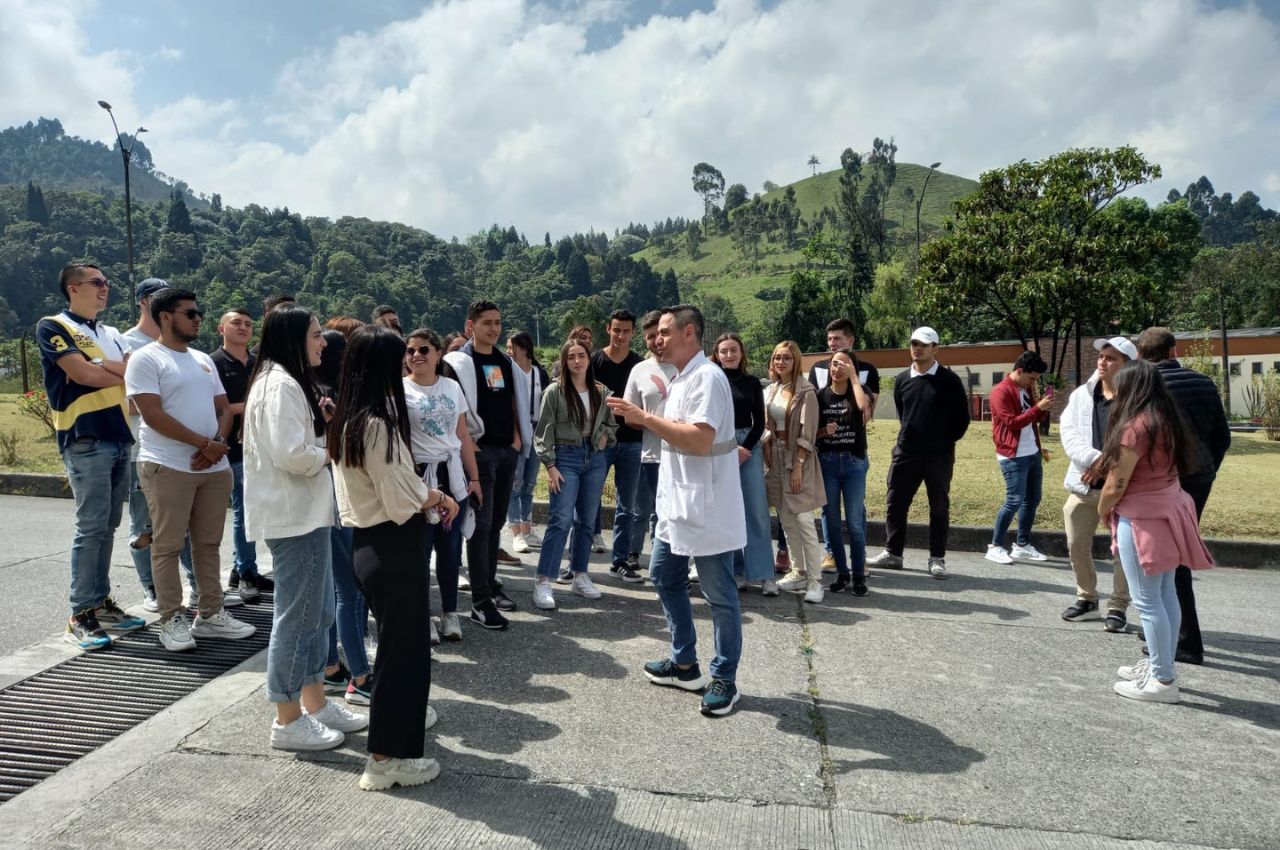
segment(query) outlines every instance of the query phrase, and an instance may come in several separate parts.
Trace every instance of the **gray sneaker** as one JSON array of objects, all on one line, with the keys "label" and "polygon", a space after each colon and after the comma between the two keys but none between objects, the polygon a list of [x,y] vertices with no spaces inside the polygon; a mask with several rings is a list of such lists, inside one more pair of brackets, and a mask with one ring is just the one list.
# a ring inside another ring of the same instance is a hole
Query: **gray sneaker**
[{"label": "gray sneaker", "polygon": [[440,772],[440,766],[434,759],[426,758],[404,759],[392,758],[379,762],[370,754],[366,762],[364,771],[359,780],[359,788],[367,791],[388,789],[395,785],[412,786],[424,784],[436,778]]},{"label": "gray sneaker", "polygon": [[903,560],[902,556],[894,555],[887,550],[883,550],[880,554],[866,560],[866,565],[872,567],[903,570]]},{"label": "gray sneaker", "polygon": [[159,632],[159,641],[165,649],[174,652],[194,650],[196,646],[196,642],[193,637],[185,614],[180,613],[175,615],[161,625]]},{"label": "gray sneaker", "polygon": [[945,564],[945,559],[940,557],[930,557],[928,560],[928,566],[930,574],[936,579],[947,579],[948,573]]},{"label": "gray sneaker", "polygon": [[456,612],[449,612],[442,615],[440,623],[440,634],[443,639],[453,641],[459,641],[463,638],[459,618]]},{"label": "gray sneaker", "polygon": [[216,614],[206,617],[198,614],[190,628],[191,635],[201,638],[242,639],[252,636],[256,631],[256,627],[251,624],[233,618],[223,610],[219,610]]}]

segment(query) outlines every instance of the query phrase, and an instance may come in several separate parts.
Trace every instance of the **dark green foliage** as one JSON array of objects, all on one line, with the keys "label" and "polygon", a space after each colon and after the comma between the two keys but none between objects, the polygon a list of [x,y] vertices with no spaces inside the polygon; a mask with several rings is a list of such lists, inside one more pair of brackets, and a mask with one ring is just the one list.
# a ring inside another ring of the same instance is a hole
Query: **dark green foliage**
[{"label": "dark green foliage", "polygon": [[1203,176],[1188,187],[1184,194],[1172,189],[1167,197],[1170,202],[1185,200],[1190,210],[1200,222],[1202,239],[1208,246],[1229,247],[1256,239],[1258,225],[1277,220],[1277,211],[1263,207],[1257,195],[1251,191],[1246,191],[1236,200],[1231,193],[1215,194],[1214,187],[1207,177]]},{"label": "dark green foliage", "polygon": [[49,216],[42,190],[29,180],[27,184],[27,193],[25,217],[27,221],[47,225],[49,221]]}]

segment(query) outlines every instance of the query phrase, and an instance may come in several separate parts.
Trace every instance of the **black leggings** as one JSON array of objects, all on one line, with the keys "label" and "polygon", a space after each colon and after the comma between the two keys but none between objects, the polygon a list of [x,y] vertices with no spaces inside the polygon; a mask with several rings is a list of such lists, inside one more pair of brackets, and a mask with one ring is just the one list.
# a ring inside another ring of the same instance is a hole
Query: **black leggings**
[{"label": "black leggings", "polygon": [[[457,611],[458,586],[462,548],[461,530],[466,504],[464,500],[460,513],[453,520],[450,528],[445,530],[443,523],[427,524],[425,535],[426,554],[428,565],[434,552],[437,583],[439,589],[442,613],[451,613]],[[453,493],[446,460],[437,465],[437,487],[445,493]],[[426,465],[422,465],[418,469],[420,476]]]},{"label": "black leggings", "polygon": [[429,615],[429,592],[424,517],[420,512],[401,525],[387,522],[368,528],[354,528],[353,562],[356,578],[376,620],[378,637],[367,744],[369,752],[400,758],[423,757],[426,713],[430,687],[430,645],[425,633]]}]

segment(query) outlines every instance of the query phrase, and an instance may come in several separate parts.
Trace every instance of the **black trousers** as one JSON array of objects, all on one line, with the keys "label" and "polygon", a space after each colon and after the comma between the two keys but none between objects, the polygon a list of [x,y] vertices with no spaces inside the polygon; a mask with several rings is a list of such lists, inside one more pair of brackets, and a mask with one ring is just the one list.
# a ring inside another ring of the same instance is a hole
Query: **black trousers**
[{"label": "black trousers", "polygon": [[481,505],[472,504],[475,515],[475,526],[473,534],[466,544],[471,593],[473,606],[492,598],[497,571],[497,556],[502,525],[505,521],[512,491],[518,455],[512,446],[499,447],[480,445],[477,454],[478,475],[484,501]]},{"label": "black trousers", "polygon": [[893,449],[887,477],[886,548],[892,555],[901,556],[905,548],[908,510],[922,482],[925,486],[930,508],[929,529],[929,545],[930,557],[945,557],[949,527],[949,492],[955,461],[954,444],[943,451],[928,454],[904,453],[898,446]]},{"label": "black trousers", "polygon": [[430,643],[425,637],[429,614],[429,582],[425,543],[426,521],[420,512],[400,526],[388,521],[369,528],[353,529],[353,561],[356,578],[376,620],[378,640],[367,744],[369,752],[400,758],[422,758],[424,751],[425,724],[430,685]]},{"label": "black trousers", "polygon": [[[1189,567],[1180,565],[1175,570],[1175,587],[1182,615],[1182,622],[1177,649],[1197,654],[1203,654],[1203,646],[1195,600],[1192,571]],[[1203,512],[1212,487],[1212,481],[1201,483],[1181,483],[1182,488],[1193,498],[1198,521]]]}]

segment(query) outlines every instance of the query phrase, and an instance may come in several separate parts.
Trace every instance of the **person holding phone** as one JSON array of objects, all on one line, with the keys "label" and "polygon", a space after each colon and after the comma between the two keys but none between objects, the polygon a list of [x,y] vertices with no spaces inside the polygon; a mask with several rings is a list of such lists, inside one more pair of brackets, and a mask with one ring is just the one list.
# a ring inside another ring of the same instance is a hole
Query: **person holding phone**
[{"label": "person holding phone", "polygon": [[[1040,442],[1039,424],[1048,419],[1052,393],[1037,398],[1036,387],[1048,366],[1035,351],[1025,351],[1016,359],[1013,370],[992,391],[990,398],[993,437],[998,462],[1006,487],[1005,500],[996,515],[992,539],[985,556],[987,560],[1001,564],[1011,564],[1016,560],[1043,561],[1047,558],[1031,544],[1030,533],[1042,493],[1043,471],[1043,450]],[[1003,543],[1015,515],[1019,521],[1012,554]]]}]

